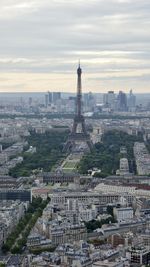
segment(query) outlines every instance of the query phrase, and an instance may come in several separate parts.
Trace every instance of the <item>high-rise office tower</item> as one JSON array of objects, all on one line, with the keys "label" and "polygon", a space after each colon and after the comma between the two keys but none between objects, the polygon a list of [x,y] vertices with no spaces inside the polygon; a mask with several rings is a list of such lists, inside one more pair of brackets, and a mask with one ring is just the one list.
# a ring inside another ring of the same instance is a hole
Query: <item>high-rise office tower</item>
[{"label": "high-rise office tower", "polygon": [[85,112],[89,111],[89,94],[87,93],[86,92],[83,96],[83,101],[84,109],[83,107],[84,111]]},{"label": "high-rise office tower", "polygon": [[68,100],[67,101],[67,112],[70,113],[75,113],[76,109],[75,111],[76,107],[76,97],[70,96]]},{"label": "high-rise office tower", "polygon": [[83,102],[84,108],[83,108],[85,112],[88,111],[94,111],[95,105],[95,100],[94,96],[92,92],[88,92],[90,93],[85,93],[83,96]]},{"label": "high-rise office tower", "polygon": [[49,97],[47,93],[45,96],[45,106],[47,109],[49,102]]},{"label": "high-rise office tower", "polygon": [[53,104],[52,103],[53,96],[52,98],[52,92],[49,92],[48,90],[48,98],[49,104]]},{"label": "high-rise office tower", "polygon": [[111,109],[114,109],[115,103],[115,96],[114,91],[108,91],[108,104],[109,104]]},{"label": "high-rise office tower", "polygon": [[106,107],[110,108],[114,110],[115,108],[115,96],[114,91],[108,91],[108,93],[103,95],[103,102],[105,106]]},{"label": "high-rise office tower", "polygon": [[95,100],[94,96],[92,92],[90,92],[88,93],[89,99],[89,105],[90,111],[94,111],[95,107]]},{"label": "high-rise office tower", "polygon": [[131,111],[135,108],[136,104],[136,96],[133,94],[132,89],[131,89],[129,93],[128,100],[128,107],[129,111]]},{"label": "high-rise office tower", "polygon": [[104,94],[103,95],[103,103],[106,107],[108,100],[107,101],[108,96],[107,98],[107,93],[106,93]]},{"label": "high-rise office tower", "polygon": [[53,103],[56,104],[59,99],[60,101],[61,97],[61,93],[59,92],[53,92]]},{"label": "high-rise office tower", "polygon": [[120,90],[117,98],[117,105],[118,111],[127,111],[127,97],[125,93],[121,91]]}]

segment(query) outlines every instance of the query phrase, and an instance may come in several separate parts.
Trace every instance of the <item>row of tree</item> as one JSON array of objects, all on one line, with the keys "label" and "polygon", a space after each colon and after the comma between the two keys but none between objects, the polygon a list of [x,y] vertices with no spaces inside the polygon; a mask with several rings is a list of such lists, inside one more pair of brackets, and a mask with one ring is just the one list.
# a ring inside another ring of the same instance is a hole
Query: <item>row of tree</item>
[{"label": "row of tree", "polygon": [[15,254],[16,253],[20,253],[22,249],[23,245],[24,247],[27,241],[27,238],[31,230],[36,222],[38,218],[42,216],[43,209],[46,207],[49,201],[49,199],[45,200],[43,200],[39,197],[37,198],[33,198],[32,204],[31,202],[29,206],[29,207],[23,218],[22,217],[15,228],[14,228],[12,233],[8,236],[6,241],[2,247],[2,249],[4,253],[10,251]]},{"label": "row of tree", "polygon": [[43,252],[54,252],[56,248],[57,247],[48,246],[50,247],[38,248],[32,248],[30,249],[30,253],[37,255],[41,254]]}]

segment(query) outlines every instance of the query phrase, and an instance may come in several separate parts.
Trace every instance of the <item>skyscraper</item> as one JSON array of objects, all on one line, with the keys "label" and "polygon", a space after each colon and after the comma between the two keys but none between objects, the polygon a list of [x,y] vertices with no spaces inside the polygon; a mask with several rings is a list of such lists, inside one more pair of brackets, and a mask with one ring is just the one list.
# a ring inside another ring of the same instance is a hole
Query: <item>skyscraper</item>
[{"label": "skyscraper", "polygon": [[83,96],[84,100],[83,98],[84,110],[85,112],[90,111],[94,111],[95,105],[95,100],[94,96],[92,92],[88,92],[90,93],[85,93]]},{"label": "skyscraper", "polygon": [[48,94],[46,94],[45,97],[45,107],[47,108],[48,107],[49,99],[48,98]]},{"label": "skyscraper", "polygon": [[129,111],[131,111],[135,108],[136,104],[136,96],[133,94],[132,89],[131,89],[129,93],[128,100],[128,107]]},{"label": "skyscraper", "polygon": [[127,98],[126,94],[122,91],[119,91],[119,93],[117,99],[117,107],[118,111],[127,111]]},{"label": "skyscraper", "polygon": [[53,103],[52,102],[52,92],[49,92],[48,90],[48,96],[49,104]]},{"label": "skyscraper", "polygon": [[60,101],[61,97],[61,93],[59,92],[53,92],[53,103],[56,104],[59,99]]},{"label": "skyscraper", "polygon": [[114,110],[115,106],[115,96],[114,91],[108,91],[108,93],[103,95],[103,102],[105,106],[109,108]]}]

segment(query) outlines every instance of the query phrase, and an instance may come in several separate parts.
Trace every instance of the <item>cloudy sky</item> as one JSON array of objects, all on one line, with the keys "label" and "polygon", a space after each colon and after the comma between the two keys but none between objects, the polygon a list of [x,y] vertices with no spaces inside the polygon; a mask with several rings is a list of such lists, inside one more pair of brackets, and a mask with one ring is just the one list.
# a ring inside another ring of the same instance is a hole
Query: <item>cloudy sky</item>
[{"label": "cloudy sky", "polygon": [[14,92],[45,91],[49,90],[56,91],[76,91],[76,69],[79,57],[80,58],[83,71],[83,91],[104,92],[108,90],[120,90],[129,91],[132,87],[135,92],[150,92],[150,0],[0,0],[0,92]]}]

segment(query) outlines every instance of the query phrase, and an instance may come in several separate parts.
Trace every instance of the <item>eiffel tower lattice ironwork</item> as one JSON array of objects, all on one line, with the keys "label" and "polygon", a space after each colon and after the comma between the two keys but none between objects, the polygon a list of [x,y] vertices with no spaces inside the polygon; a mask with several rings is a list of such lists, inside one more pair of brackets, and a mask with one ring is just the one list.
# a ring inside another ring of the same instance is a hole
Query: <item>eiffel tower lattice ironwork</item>
[{"label": "eiffel tower lattice ironwork", "polygon": [[[75,143],[78,142],[83,142],[87,143],[89,150],[92,150],[93,148],[93,144],[90,138],[90,136],[87,132],[85,123],[85,119],[82,113],[82,83],[81,78],[82,70],[79,62],[79,65],[77,71],[77,87],[76,106],[76,113],[74,119],[72,130],[65,145],[64,150],[67,151],[72,150],[73,147],[75,147]],[[77,129],[80,124],[81,128],[81,131],[77,133]]]}]

